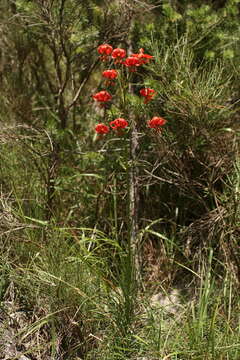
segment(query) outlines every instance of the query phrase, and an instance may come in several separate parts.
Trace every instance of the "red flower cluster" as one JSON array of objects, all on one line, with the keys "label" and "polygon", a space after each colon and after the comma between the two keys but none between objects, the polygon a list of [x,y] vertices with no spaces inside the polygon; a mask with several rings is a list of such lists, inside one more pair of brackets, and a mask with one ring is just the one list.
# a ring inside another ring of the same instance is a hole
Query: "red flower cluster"
[{"label": "red flower cluster", "polygon": [[[128,122],[124,119],[122,118],[118,118],[110,122],[110,127],[114,130],[118,131],[119,135],[120,134],[122,130],[126,128],[128,126]],[[106,125],[102,123],[100,123],[95,126],[95,130],[98,134],[102,135],[108,133],[109,131],[109,127]]]},{"label": "red flower cluster", "polygon": [[92,95],[93,99],[99,102],[106,102],[112,99],[112,97],[107,91],[103,90],[99,92],[94,95]]},{"label": "red flower cluster", "polygon": [[154,130],[159,131],[163,130],[161,128],[167,121],[163,118],[155,116],[156,117],[154,117],[150,120],[148,122],[148,127],[151,128],[156,129]]},{"label": "red flower cluster", "polygon": [[[124,65],[131,71],[136,71],[137,67],[149,63],[154,57],[151,55],[145,54],[143,48],[139,49],[139,52],[135,54],[131,54],[130,56],[126,58],[126,51],[121,48],[117,48],[113,49],[112,45],[106,44],[102,44],[97,48],[101,60],[104,61],[110,60],[112,58],[115,64],[120,64]],[[95,131],[101,136],[108,133],[110,130],[110,128],[117,132],[120,136],[123,130],[129,125],[128,121],[122,118],[118,118],[110,122],[109,126],[105,125],[104,123],[100,123],[95,126]],[[161,117],[155,116],[147,122],[148,127],[154,129],[158,132],[161,132],[163,126],[167,121]],[[100,102],[100,106],[105,106],[104,102],[105,103],[111,100],[112,96],[105,90],[103,90],[93,95],[92,94],[93,99]],[[148,88],[143,88],[140,90],[140,94],[144,99],[144,104],[147,104],[155,96],[156,92],[154,89]],[[102,72],[102,76],[107,79],[106,83],[111,85],[115,83],[111,81],[118,77],[118,71],[114,69],[107,69]]]},{"label": "red flower cluster", "polygon": [[109,60],[110,54],[113,60],[114,59],[115,59],[115,63],[120,63],[122,59],[126,57],[126,52],[124,49],[120,48],[113,49],[111,45],[107,44],[102,44],[97,49],[99,54],[101,55],[100,60],[104,61]]},{"label": "red flower cluster", "polygon": [[111,58],[115,60],[115,64],[119,64],[117,63],[123,64],[128,67],[130,71],[136,71],[136,67],[140,66],[147,63],[152,59],[155,58],[151,55],[147,54],[144,53],[144,49],[142,48],[139,49],[139,53],[133,54],[132,54],[124,60],[123,60],[126,56],[126,50],[121,48],[117,48],[113,49],[112,45],[107,44],[103,44],[98,47],[98,53],[101,55],[100,58],[103,62],[109,60],[111,54]]},{"label": "red flower cluster", "polygon": [[149,88],[144,88],[140,90],[140,95],[144,97],[145,97],[144,102],[146,104],[150,101],[151,101],[153,97],[156,93],[157,92],[153,89]]}]

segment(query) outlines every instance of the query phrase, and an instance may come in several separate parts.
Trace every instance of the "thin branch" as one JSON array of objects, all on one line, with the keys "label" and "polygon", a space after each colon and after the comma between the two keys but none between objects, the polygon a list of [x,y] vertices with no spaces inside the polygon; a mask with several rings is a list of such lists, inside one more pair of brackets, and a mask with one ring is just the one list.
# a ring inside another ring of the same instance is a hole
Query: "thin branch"
[{"label": "thin branch", "polygon": [[95,68],[99,61],[99,59],[97,59],[92,65],[89,69],[88,72],[86,76],[80,85],[72,101],[68,106],[67,108],[69,111],[72,107],[77,101],[80,95],[83,88],[87,82],[94,68]]}]

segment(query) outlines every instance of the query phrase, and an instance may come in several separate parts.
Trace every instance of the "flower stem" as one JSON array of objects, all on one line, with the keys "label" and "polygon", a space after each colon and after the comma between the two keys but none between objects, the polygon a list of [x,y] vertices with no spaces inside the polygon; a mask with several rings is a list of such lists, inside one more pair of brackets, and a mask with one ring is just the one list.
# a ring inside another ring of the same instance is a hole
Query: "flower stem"
[{"label": "flower stem", "polygon": [[[130,147],[129,152],[130,162],[128,177],[129,175],[129,250],[132,258],[132,262],[134,273],[134,277],[137,284],[139,284],[140,280],[140,269],[139,246],[139,197],[138,174],[138,167],[137,154],[139,146],[139,141],[138,136],[136,116],[132,112],[129,115],[131,121],[130,142]],[[134,93],[134,88],[132,83],[130,81],[129,86],[129,93]],[[130,52],[132,52],[132,45],[130,40],[129,47]]]}]

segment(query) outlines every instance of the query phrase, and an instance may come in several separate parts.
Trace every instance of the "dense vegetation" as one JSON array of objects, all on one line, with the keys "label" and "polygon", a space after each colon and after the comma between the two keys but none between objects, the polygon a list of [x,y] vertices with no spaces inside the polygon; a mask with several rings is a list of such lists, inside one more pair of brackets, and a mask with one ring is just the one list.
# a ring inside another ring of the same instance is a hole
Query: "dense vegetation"
[{"label": "dense vegetation", "polygon": [[[143,1],[127,0],[5,0],[0,3],[0,111],[1,127],[0,138],[1,184],[0,225],[1,240],[0,293],[2,310],[10,301],[25,314],[25,322],[13,335],[19,351],[11,358],[20,359],[21,354],[32,359],[65,359],[142,360],[167,359],[176,360],[219,359],[240,360],[239,280],[240,274],[240,214],[239,199],[240,177],[239,144],[240,120],[239,112],[240,18],[240,1],[147,0]],[[127,55],[144,53],[153,56],[133,67],[106,59],[102,62],[98,50],[102,43],[127,50]],[[110,125],[115,118],[127,119],[127,127],[99,134],[95,130],[96,124]],[[118,76],[113,86],[102,77],[102,70],[117,68]],[[92,97],[105,89],[111,93],[111,101],[99,103]],[[150,119],[156,116],[165,119],[164,126],[150,126]],[[154,89],[154,94],[144,100],[139,91],[144,88]],[[152,301],[160,293],[160,302]],[[162,304],[168,300],[169,311]],[[0,342],[0,347],[5,352],[4,341]]]}]

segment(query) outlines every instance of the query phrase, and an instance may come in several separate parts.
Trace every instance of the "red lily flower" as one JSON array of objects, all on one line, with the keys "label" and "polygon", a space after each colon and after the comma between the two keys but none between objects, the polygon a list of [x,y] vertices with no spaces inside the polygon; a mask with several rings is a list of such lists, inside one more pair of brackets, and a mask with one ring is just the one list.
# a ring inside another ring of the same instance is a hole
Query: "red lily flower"
[{"label": "red lily flower", "polygon": [[141,49],[140,47],[139,52],[138,54],[132,54],[131,57],[135,57],[138,58],[141,63],[141,65],[144,64],[148,63],[149,61],[150,60],[154,58],[154,56],[150,55],[144,53],[144,49],[142,47]]},{"label": "red lily flower", "polygon": [[148,88],[144,88],[140,90],[140,94],[144,97],[145,97],[144,102],[146,105],[150,100],[151,102],[151,100],[156,93],[154,89]]},{"label": "red lily flower", "polygon": [[115,64],[120,63],[121,63],[121,61],[125,56],[126,58],[126,51],[124,49],[120,48],[117,48],[113,50],[111,55],[114,60],[115,58]]},{"label": "red lily flower", "polygon": [[109,59],[109,57],[111,54],[113,50],[112,46],[108,44],[104,44],[100,45],[97,49],[98,53],[101,55],[100,60],[105,61]]},{"label": "red lily flower", "polygon": [[154,117],[150,120],[148,122],[148,127],[151,128],[156,129],[154,130],[159,131],[163,130],[160,128],[167,122],[164,118],[155,116],[156,117]]},{"label": "red lily flower", "polygon": [[93,99],[99,102],[106,102],[112,99],[112,97],[107,91],[103,90],[104,91],[101,91],[97,93],[94,95],[92,95]]},{"label": "red lily flower", "polygon": [[122,63],[130,69],[130,71],[136,71],[136,67],[140,66],[141,64],[140,60],[136,57],[131,56],[127,58],[126,59],[126,60]]},{"label": "red lily flower", "polygon": [[95,131],[99,134],[105,134],[109,132],[109,127],[106,125],[102,123],[100,123],[95,126]]},{"label": "red lily flower", "polygon": [[128,122],[124,119],[122,118],[118,118],[110,122],[110,125],[113,130],[118,130],[126,128],[128,126]]},{"label": "red lily flower", "polygon": [[102,76],[108,79],[114,79],[118,76],[118,72],[116,70],[112,69],[113,70],[106,70],[102,72]]}]

